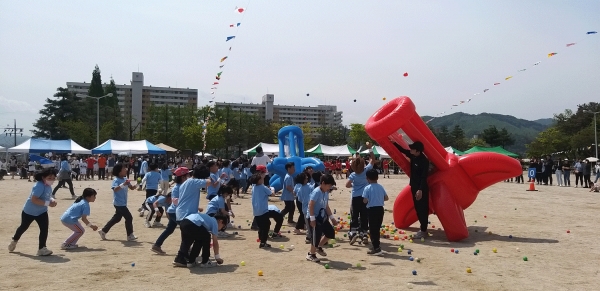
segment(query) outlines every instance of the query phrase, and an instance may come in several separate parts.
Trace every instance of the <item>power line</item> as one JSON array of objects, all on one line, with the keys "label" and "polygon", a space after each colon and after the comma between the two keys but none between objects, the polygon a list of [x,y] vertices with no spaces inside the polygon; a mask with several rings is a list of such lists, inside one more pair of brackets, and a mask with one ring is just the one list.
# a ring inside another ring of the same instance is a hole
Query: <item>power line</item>
[{"label": "power line", "polygon": [[16,125],[16,119],[14,119],[14,125],[15,126],[11,127],[8,124],[6,128],[0,128],[4,130],[5,136],[14,136],[14,146],[17,146],[17,135],[23,136],[23,128],[17,128]]}]

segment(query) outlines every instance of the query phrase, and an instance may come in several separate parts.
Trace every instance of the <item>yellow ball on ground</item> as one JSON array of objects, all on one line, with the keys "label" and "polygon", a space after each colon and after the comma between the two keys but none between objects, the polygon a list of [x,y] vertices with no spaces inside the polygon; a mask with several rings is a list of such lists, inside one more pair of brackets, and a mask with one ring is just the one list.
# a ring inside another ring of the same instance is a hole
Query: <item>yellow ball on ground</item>
[{"label": "yellow ball on ground", "polygon": [[258,271],[258,276],[263,276],[263,271],[261,270]]}]

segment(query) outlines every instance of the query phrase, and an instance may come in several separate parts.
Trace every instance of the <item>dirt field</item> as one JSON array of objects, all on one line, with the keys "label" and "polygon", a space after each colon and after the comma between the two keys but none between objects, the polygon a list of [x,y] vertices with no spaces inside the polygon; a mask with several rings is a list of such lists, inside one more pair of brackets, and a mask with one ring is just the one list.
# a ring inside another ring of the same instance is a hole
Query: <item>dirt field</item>
[{"label": "dirt field", "polygon": [[[0,289],[21,290],[154,290],[175,288],[179,290],[200,290],[209,287],[230,290],[452,290],[598,290],[600,253],[599,235],[600,215],[599,194],[582,189],[539,186],[539,192],[526,192],[527,184],[500,183],[483,191],[465,214],[470,233],[470,238],[458,243],[447,243],[436,216],[430,215],[431,224],[437,226],[425,243],[417,240],[413,243],[383,239],[382,246],[387,253],[384,257],[367,257],[365,246],[350,246],[342,230],[338,235],[338,242],[333,249],[327,249],[327,259],[318,264],[305,261],[307,248],[303,237],[286,233],[290,227],[282,229],[287,238],[272,243],[274,249],[260,250],[256,241],[257,233],[250,230],[246,221],[252,219],[249,196],[236,200],[234,225],[243,225],[236,237],[221,240],[221,254],[225,261],[224,265],[212,269],[194,268],[176,268],[171,265],[180,242],[178,229],[162,246],[168,255],[162,256],[152,253],[149,249],[163,228],[144,228],[142,218],[134,216],[134,228],[139,242],[127,242],[123,222],[115,226],[108,235],[110,241],[101,241],[98,234],[89,229],[79,241],[80,249],[73,251],[60,251],[60,245],[71,232],[60,223],[60,216],[72,202],[66,188],[57,193],[58,206],[50,209],[50,233],[47,247],[55,252],[51,257],[36,257],[38,229],[35,222],[20,240],[15,253],[9,253],[6,247],[19,224],[22,207],[33,185],[25,180],[12,180],[0,181],[2,200],[0,211],[5,217],[0,229],[3,247],[0,253]],[[99,193],[96,202],[91,204],[91,221],[101,226],[113,215],[112,198],[109,181],[75,181],[76,193],[80,194],[85,187],[94,187]],[[391,197],[385,208],[391,209],[396,195],[409,182],[405,176],[392,176],[392,179],[379,179]],[[349,209],[349,191],[344,189],[333,194],[330,203],[339,216]],[[144,197],[143,192],[129,191],[129,209],[135,212]],[[415,258],[422,258],[421,262],[409,261],[409,248]],[[386,213],[385,224],[391,224],[392,213]],[[406,251],[397,252],[399,244],[405,244]],[[283,203],[272,199],[276,205],[283,209]],[[450,248],[459,249],[459,254],[451,253]],[[473,255],[475,248],[481,250],[478,256]],[[200,205],[206,207],[204,195]],[[469,275],[465,270],[469,267],[473,270]],[[256,275],[261,269],[265,276]],[[326,263],[330,265],[330,269],[323,268]],[[409,234],[417,229],[407,229]]]}]

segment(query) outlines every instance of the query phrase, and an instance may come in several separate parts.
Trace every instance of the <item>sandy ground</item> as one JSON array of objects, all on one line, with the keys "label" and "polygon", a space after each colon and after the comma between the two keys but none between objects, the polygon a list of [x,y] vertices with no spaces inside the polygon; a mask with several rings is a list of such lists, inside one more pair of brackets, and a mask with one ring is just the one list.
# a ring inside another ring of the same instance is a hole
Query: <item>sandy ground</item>
[{"label": "sandy ground", "polygon": [[[162,256],[152,253],[149,248],[161,232],[162,228],[144,228],[142,218],[134,216],[134,228],[139,242],[127,242],[123,223],[117,224],[109,234],[109,241],[101,241],[97,233],[88,229],[78,244],[84,248],[73,251],[60,251],[60,245],[71,232],[59,222],[60,216],[72,202],[66,188],[57,193],[58,206],[50,210],[50,231],[48,246],[55,254],[49,257],[36,257],[38,229],[34,223],[21,239],[15,253],[8,253],[6,247],[19,223],[22,206],[33,185],[25,180],[0,180],[2,199],[0,211],[5,217],[0,229],[3,247],[0,253],[0,290],[95,290],[111,288],[115,290],[154,290],[175,287],[179,290],[196,290],[217,286],[230,290],[341,290],[347,289],[406,290],[598,290],[600,254],[599,234],[600,216],[599,194],[582,189],[538,186],[539,192],[526,192],[528,184],[500,183],[483,191],[465,214],[470,233],[469,239],[452,244],[446,240],[436,216],[430,215],[431,224],[437,226],[425,243],[417,240],[413,243],[383,239],[383,249],[388,252],[382,257],[366,256],[366,246],[350,246],[342,230],[338,235],[338,242],[321,264],[305,261],[307,249],[302,236],[287,234],[290,227],[283,228],[286,238],[273,243],[273,250],[260,250],[256,241],[257,233],[249,229],[246,220],[252,220],[249,196],[236,200],[234,225],[243,224],[238,236],[221,240],[221,253],[226,263],[216,268],[174,268],[171,264],[180,241],[178,229],[162,246],[168,255]],[[92,205],[91,221],[101,226],[112,216],[110,181],[75,181],[76,193],[80,194],[88,185],[100,191],[96,201]],[[391,196],[386,208],[392,208],[394,197],[409,182],[403,175],[379,180]],[[331,205],[340,215],[349,208],[349,191],[345,189],[332,195]],[[129,209],[136,210],[144,196],[143,192],[129,191]],[[408,249],[412,249],[414,257],[422,258],[421,262],[409,261]],[[392,223],[391,213],[386,213],[385,224]],[[399,244],[405,244],[406,251],[397,252]],[[459,254],[451,253],[450,248],[459,249]],[[472,255],[476,248],[480,250],[479,256]],[[202,197],[201,205],[206,207],[206,200]],[[465,271],[469,266],[472,270],[471,275]],[[282,244],[286,247],[282,251],[277,247]],[[256,275],[261,269],[265,276]],[[332,269],[323,268],[327,262]],[[282,202],[274,202],[283,209]],[[406,230],[411,234],[416,228]],[[411,275],[414,269],[419,275]]]}]

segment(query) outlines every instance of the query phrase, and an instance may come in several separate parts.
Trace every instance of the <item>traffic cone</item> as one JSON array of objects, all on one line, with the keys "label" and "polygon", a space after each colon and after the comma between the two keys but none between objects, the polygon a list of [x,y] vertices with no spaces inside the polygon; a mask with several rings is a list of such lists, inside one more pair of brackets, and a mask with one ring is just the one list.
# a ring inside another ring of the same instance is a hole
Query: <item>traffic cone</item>
[{"label": "traffic cone", "polygon": [[530,186],[528,190],[525,191],[539,191],[535,189],[535,182],[532,181],[530,184]]}]

